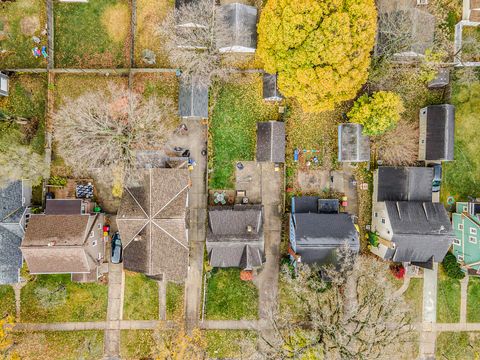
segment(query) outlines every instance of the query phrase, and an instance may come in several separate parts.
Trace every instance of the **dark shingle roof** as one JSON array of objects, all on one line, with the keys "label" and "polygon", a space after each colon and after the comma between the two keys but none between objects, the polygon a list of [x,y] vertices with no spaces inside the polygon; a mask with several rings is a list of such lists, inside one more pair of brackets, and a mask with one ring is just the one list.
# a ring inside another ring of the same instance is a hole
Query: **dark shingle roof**
[{"label": "dark shingle roof", "polygon": [[19,280],[19,271],[22,265],[22,255],[19,247],[21,243],[23,235],[23,231],[20,225],[15,224],[0,225],[0,285],[17,283]]},{"label": "dark shingle roof", "polygon": [[204,85],[200,79],[196,77],[189,79],[182,76],[180,79],[179,92],[179,115],[182,117],[193,117],[208,118],[208,86]]},{"label": "dark shingle roof", "polygon": [[278,89],[277,80],[277,74],[272,74],[264,73],[263,76],[263,99],[271,101],[278,101],[282,99],[283,99],[283,97],[279,91]]},{"label": "dark shingle roof", "polygon": [[369,137],[362,134],[363,130],[363,125],[352,123],[347,123],[338,125],[338,161],[351,162],[361,162],[370,160],[370,142]]},{"label": "dark shingle roof", "polygon": [[237,267],[248,270],[259,267],[263,264],[264,260],[263,248],[261,248],[261,244],[244,244],[240,243],[228,244],[217,244],[209,244],[208,250],[210,265],[214,267]]},{"label": "dark shingle roof", "polygon": [[442,262],[444,257],[451,245],[454,237],[450,235],[417,235],[413,236],[409,234],[400,234],[392,236],[392,240],[396,246],[395,251],[391,259],[396,262],[428,262],[433,256],[434,262]]},{"label": "dark shingle roof", "polygon": [[318,200],[319,198],[315,196],[303,196],[299,197],[292,197],[292,213],[317,213],[318,211]]},{"label": "dark shingle roof", "polygon": [[277,121],[270,121],[266,122],[257,122],[257,144],[256,157],[257,161],[269,161],[279,163],[285,162],[285,123]]},{"label": "dark shingle roof", "polygon": [[377,192],[377,201],[431,201],[432,195],[433,168],[425,167],[379,167],[377,171],[378,181],[376,192]]},{"label": "dark shingle roof", "polygon": [[0,73],[0,96],[8,96],[9,88],[9,79],[7,75],[5,74]]},{"label": "dark shingle roof", "polygon": [[46,246],[50,243],[57,245],[80,246],[84,244],[92,220],[90,215],[31,215],[22,245],[23,246]]},{"label": "dark shingle roof", "polygon": [[[18,180],[10,183],[5,187],[0,189],[0,222],[17,222],[17,216],[13,216],[18,212],[19,209],[23,209],[22,198],[22,181]],[[20,212],[23,213],[23,210]]]},{"label": "dark shingle roof", "polygon": [[229,48],[236,47],[246,50],[256,48],[257,36],[257,10],[255,7],[238,3],[232,3],[221,6],[218,12],[221,21],[225,23],[228,30],[224,37],[221,37],[217,45],[220,51],[228,51]]},{"label": "dark shingle roof", "polygon": [[427,111],[426,127],[426,131],[425,148],[426,146],[425,160],[454,160],[454,139],[455,117],[455,106],[448,104],[444,104],[442,105],[432,105],[422,109],[421,111]]},{"label": "dark shingle roof", "polygon": [[45,215],[80,215],[81,213],[82,200],[78,199],[47,199],[46,202]]}]

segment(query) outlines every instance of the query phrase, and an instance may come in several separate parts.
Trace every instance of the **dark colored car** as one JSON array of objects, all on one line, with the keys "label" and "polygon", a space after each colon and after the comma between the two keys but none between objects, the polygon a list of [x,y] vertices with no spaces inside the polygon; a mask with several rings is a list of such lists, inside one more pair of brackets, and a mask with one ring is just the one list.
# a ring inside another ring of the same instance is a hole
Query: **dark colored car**
[{"label": "dark colored car", "polygon": [[442,165],[440,164],[436,164],[432,166],[434,171],[432,185],[432,192],[439,192],[442,180]]},{"label": "dark colored car", "polygon": [[120,237],[118,232],[116,232],[112,238],[112,242],[111,247],[112,250],[111,255],[111,262],[115,264],[121,263],[122,261],[122,245]]}]

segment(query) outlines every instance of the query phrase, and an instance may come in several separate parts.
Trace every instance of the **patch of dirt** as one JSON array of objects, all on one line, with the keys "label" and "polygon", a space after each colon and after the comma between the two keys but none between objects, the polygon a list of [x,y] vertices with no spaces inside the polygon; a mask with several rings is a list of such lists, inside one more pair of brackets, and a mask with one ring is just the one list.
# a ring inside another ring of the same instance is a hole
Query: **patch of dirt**
[{"label": "patch of dirt", "polygon": [[20,27],[21,31],[24,35],[31,36],[33,36],[40,28],[40,20],[38,16],[37,15],[33,15],[31,16],[27,16],[21,19],[20,23]]},{"label": "patch of dirt", "polygon": [[109,36],[113,41],[118,42],[123,42],[128,35],[130,28],[130,15],[128,6],[125,4],[117,4],[106,8],[102,16],[102,23],[105,27]]}]

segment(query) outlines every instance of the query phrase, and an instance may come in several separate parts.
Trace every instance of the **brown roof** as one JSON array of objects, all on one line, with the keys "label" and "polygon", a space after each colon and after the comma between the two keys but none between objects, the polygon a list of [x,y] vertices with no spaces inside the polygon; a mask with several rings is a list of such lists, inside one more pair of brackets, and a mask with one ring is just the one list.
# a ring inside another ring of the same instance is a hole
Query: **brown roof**
[{"label": "brown roof", "polygon": [[64,247],[66,246],[53,247],[22,247],[22,253],[27,263],[29,271],[32,273],[87,273],[96,267],[94,261],[86,253],[82,247],[74,246]]},{"label": "brown roof", "polygon": [[22,247],[35,246],[48,246],[49,243],[53,243],[56,245],[67,245],[71,246],[80,245],[84,243],[89,226],[89,218],[95,219],[87,215],[31,215],[25,235],[22,243]]},{"label": "brown roof", "polygon": [[117,223],[124,248],[124,262],[125,268],[144,273],[151,276],[157,276],[163,274],[169,279],[179,281],[184,280],[186,276],[188,263],[188,241],[186,233],[186,210],[188,191],[190,183],[188,169],[177,169],[157,168],[145,170],[144,177],[139,185],[126,187],[117,217]]}]

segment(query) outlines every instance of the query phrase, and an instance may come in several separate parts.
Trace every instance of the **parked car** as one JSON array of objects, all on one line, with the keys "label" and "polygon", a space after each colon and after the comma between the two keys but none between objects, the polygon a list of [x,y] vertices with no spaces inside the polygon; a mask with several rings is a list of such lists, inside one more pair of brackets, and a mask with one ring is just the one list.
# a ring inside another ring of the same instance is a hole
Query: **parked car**
[{"label": "parked car", "polygon": [[111,262],[115,264],[117,264],[122,262],[122,245],[119,233],[117,231],[112,238],[111,251]]},{"label": "parked car", "polygon": [[442,165],[440,164],[434,164],[433,166],[434,172],[432,184],[432,192],[439,192],[442,180]]}]

